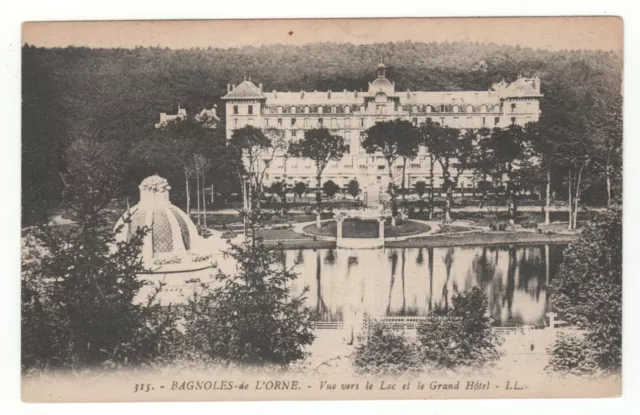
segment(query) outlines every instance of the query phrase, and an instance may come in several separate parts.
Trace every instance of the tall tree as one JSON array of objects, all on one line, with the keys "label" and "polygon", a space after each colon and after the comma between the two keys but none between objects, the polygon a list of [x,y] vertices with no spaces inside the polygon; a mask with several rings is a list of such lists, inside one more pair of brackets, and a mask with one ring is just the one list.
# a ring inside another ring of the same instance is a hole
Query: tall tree
[{"label": "tall tree", "polygon": [[474,143],[474,149],[471,157],[470,168],[474,171],[474,175],[482,194],[481,208],[487,200],[487,193],[490,186],[489,176],[492,174],[491,169],[491,163],[487,153],[487,147],[479,144],[490,137],[491,131],[489,128],[479,128],[476,132],[468,132],[473,135]]},{"label": "tall tree", "polygon": [[461,136],[459,129],[447,127],[442,127],[435,123],[426,122],[421,127],[421,141],[427,148],[429,152],[439,164],[442,170],[443,178],[443,187],[446,192],[445,219],[445,223],[451,223],[451,207],[453,203],[453,193],[458,184],[460,176],[464,170],[469,168],[473,151],[473,139],[468,135]]},{"label": "tall tree", "polygon": [[592,351],[597,354],[597,360],[602,369],[614,371],[619,370],[621,362],[622,334],[622,210],[618,207],[612,207],[589,223],[582,232],[577,242],[569,246],[564,252],[563,261],[557,274],[552,280],[550,289],[553,300],[554,310],[560,313],[560,317],[586,331],[586,337]]},{"label": "tall tree", "polygon": [[523,170],[528,164],[531,155],[530,146],[527,140],[522,127],[518,125],[512,125],[504,129],[498,128],[494,128],[490,137],[483,139],[479,144],[485,147],[485,154],[487,154],[490,162],[490,171],[496,176],[502,177],[506,181],[505,194],[508,210],[509,220],[511,224],[515,224],[515,220],[517,213],[517,203],[516,194],[524,187],[524,179]]},{"label": "tall tree", "polygon": [[320,128],[305,131],[304,138],[297,142],[293,143],[289,146],[289,154],[294,157],[311,159],[315,163],[316,169],[316,203],[317,213],[316,226],[320,228],[320,224],[322,209],[322,187],[321,185],[322,173],[330,161],[335,160],[340,160],[346,152],[346,147],[343,137],[336,135],[332,135],[328,129]]},{"label": "tall tree", "polygon": [[395,179],[393,173],[393,167],[399,157],[408,158],[415,157],[419,148],[417,132],[415,128],[409,121],[397,119],[396,120],[379,122],[366,130],[364,139],[361,145],[369,155],[379,153],[385,158],[387,164],[389,180],[388,194],[389,192],[392,211],[392,225],[395,226],[395,221],[398,211]]},{"label": "tall tree", "polygon": [[232,136],[230,144],[242,155],[242,164],[237,172],[240,177],[246,173],[248,176],[248,190],[250,202],[250,210],[253,206],[259,207],[265,174],[278,151],[282,149],[283,144],[281,132],[271,129],[267,130],[266,133],[259,129],[251,126],[246,126],[242,128],[234,130]]},{"label": "tall tree", "polygon": [[24,250],[22,287],[23,327],[23,368],[54,368],[77,369],[91,367],[115,367],[146,363],[168,348],[179,335],[176,329],[176,315],[171,308],[162,308],[155,298],[162,285],[143,302],[134,301],[144,283],[137,275],[145,271],[140,255],[142,240],[147,229],[138,230],[127,242],[116,242],[115,233],[106,216],[108,203],[123,192],[122,164],[126,155],[126,148],[97,142],[94,136],[75,138],[65,155],[73,160],[65,171],[65,181],[68,187],[67,202],[72,210],[76,226],[68,232],[47,228],[30,240],[38,245],[30,247],[40,253],[38,258],[31,257],[30,249]]}]

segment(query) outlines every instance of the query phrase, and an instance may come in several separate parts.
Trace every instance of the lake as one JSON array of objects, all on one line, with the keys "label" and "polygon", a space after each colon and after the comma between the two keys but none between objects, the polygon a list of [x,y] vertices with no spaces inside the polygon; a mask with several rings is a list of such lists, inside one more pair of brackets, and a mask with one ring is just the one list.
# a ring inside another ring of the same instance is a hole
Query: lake
[{"label": "lake", "polygon": [[[298,276],[290,288],[295,296],[308,286],[307,304],[320,315],[319,319],[325,321],[346,321],[364,312],[369,313],[373,318],[383,316],[423,316],[432,311],[445,310],[451,306],[452,295],[479,285],[485,292],[489,301],[489,312],[496,325],[542,325],[550,300],[547,295],[547,286],[553,278],[562,259],[563,244],[543,245],[488,246],[417,248],[388,248],[375,250],[319,249],[285,250],[283,266],[293,267]],[[209,269],[181,274],[153,275],[149,279],[153,281],[164,280],[167,284],[159,298],[165,303],[183,303],[198,284],[193,282],[199,280],[214,283],[211,276],[217,272]],[[232,258],[217,257],[217,264],[225,273],[234,273],[238,270]],[[151,289],[148,285],[139,295],[140,300],[145,300]]]},{"label": "lake", "polygon": [[488,295],[490,316],[494,319],[494,325],[510,325],[521,324],[542,325],[544,316],[550,306],[546,289],[562,259],[562,252],[566,245],[536,245],[531,246],[497,246],[426,248],[408,248],[373,250],[317,249],[287,250],[285,257],[285,266],[292,266],[297,262],[295,270],[299,275],[292,287],[293,293],[300,293],[305,286],[309,287],[308,304],[321,315],[322,321],[339,321],[357,312],[367,312],[373,316],[424,316],[431,310],[444,310],[451,306],[452,295],[479,285]]}]

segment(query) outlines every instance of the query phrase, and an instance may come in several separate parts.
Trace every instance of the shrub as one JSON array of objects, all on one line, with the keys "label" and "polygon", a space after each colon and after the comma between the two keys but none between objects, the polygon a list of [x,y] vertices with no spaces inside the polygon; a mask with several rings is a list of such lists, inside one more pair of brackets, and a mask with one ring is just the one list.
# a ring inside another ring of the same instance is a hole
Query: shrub
[{"label": "shrub", "polygon": [[362,342],[356,347],[353,358],[353,362],[357,372],[363,374],[382,375],[401,374],[405,374],[419,371],[422,365],[419,353],[416,345],[411,343],[402,335],[375,323],[366,342]]},{"label": "shrub", "polygon": [[502,232],[507,230],[509,226],[509,224],[505,222],[501,222],[495,223],[492,222],[489,226],[492,231],[500,231]]},{"label": "shrub", "polygon": [[306,206],[304,209],[304,214],[306,215],[310,215],[314,214],[315,211],[314,210],[311,206]]},{"label": "shrub", "polygon": [[528,220],[521,223],[521,226],[526,229],[536,229],[538,228],[538,224],[536,221],[532,220]]},{"label": "shrub", "polygon": [[498,349],[501,339],[492,335],[490,319],[485,316],[488,306],[488,299],[479,287],[475,287],[469,291],[459,293],[453,296],[451,310],[445,310],[439,315],[431,315],[418,326],[418,339],[422,345],[421,350],[424,361],[440,369],[453,369],[461,366],[478,368],[497,361],[501,355]]},{"label": "shrub", "polygon": [[568,246],[563,253],[563,261],[550,286],[550,291],[554,299],[554,308],[564,320],[586,331],[585,338],[596,355],[596,361],[601,369],[614,372],[620,369],[622,353],[622,210],[618,207],[614,207],[597,217],[585,227],[577,241]]},{"label": "shrub", "polygon": [[582,336],[560,333],[555,341],[547,350],[550,356],[549,362],[545,368],[546,371],[558,373],[564,375],[590,375],[594,374],[598,371],[598,367],[593,349],[585,340]]}]

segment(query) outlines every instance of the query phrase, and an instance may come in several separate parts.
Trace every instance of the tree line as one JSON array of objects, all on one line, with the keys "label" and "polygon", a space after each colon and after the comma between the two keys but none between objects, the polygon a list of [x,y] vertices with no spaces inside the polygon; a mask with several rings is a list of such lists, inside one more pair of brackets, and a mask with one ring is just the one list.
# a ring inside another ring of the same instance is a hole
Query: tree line
[{"label": "tree line", "polygon": [[[557,166],[555,157],[545,157],[546,164],[563,173],[550,178],[552,191],[565,198],[571,193],[572,201],[598,199],[602,189],[610,193],[612,198],[619,197],[620,146],[616,137],[621,135],[621,81],[622,55],[613,52],[573,51],[554,52],[517,47],[468,43],[426,43],[401,42],[367,45],[324,43],[296,46],[270,46],[217,49],[172,50],[159,48],[112,49],[23,47],[23,118],[22,131],[23,223],[39,223],[63,201],[66,171],[73,168],[74,159],[68,154],[74,142],[90,136],[108,147],[129,149],[121,167],[127,171],[122,196],[135,197],[140,179],[157,172],[168,178],[177,193],[184,194],[188,183],[197,187],[195,174],[192,181],[184,181],[184,171],[165,173],[173,168],[145,153],[157,152],[154,127],[160,112],[170,112],[180,105],[191,114],[220,103],[220,97],[226,93],[226,84],[238,79],[237,67],[264,83],[267,89],[290,90],[360,90],[373,78],[376,65],[383,59],[398,90],[486,90],[493,82],[515,80],[518,74],[541,77],[543,96],[540,134],[547,142],[545,154],[557,154],[554,145],[573,137],[600,137],[592,145],[576,144],[583,154],[598,149],[598,158],[579,156]],[[199,152],[212,162],[204,181],[221,189],[230,186],[237,192],[241,183],[234,176],[225,178],[224,157]],[[601,175],[589,174],[593,167],[608,173]],[[218,104],[219,115],[224,119],[225,107]]]}]

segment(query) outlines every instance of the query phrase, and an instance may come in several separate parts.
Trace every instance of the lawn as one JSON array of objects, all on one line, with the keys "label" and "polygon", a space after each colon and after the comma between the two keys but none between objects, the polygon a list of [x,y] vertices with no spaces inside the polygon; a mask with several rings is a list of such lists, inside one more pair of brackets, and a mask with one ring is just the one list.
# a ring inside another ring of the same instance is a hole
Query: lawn
[{"label": "lawn", "polygon": [[[378,221],[372,220],[346,219],[343,223],[343,238],[377,238],[379,227]],[[392,237],[412,235],[429,231],[430,227],[424,224],[412,221],[399,222],[394,228],[390,224],[390,219],[385,224],[385,237]],[[304,231],[318,235],[336,237],[337,231],[337,225],[335,221],[323,222],[320,229],[316,228],[315,224],[309,225],[304,228]]]},{"label": "lawn", "polygon": [[386,247],[400,248],[403,247],[438,247],[457,246],[480,245],[498,245],[521,244],[526,244],[571,243],[577,236],[573,235],[559,234],[546,235],[530,232],[521,232],[517,233],[513,232],[487,232],[479,231],[470,233],[456,234],[438,235],[414,238],[403,241],[390,241],[385,243]]},{"label": "lawn", "polygon": [[290,229],[262,229],[257,232],[259,236],[266,240],[281,240],[300,239],[304,239],[309,240],[313,238],[309,236],[302,234],[297,233]]}]

